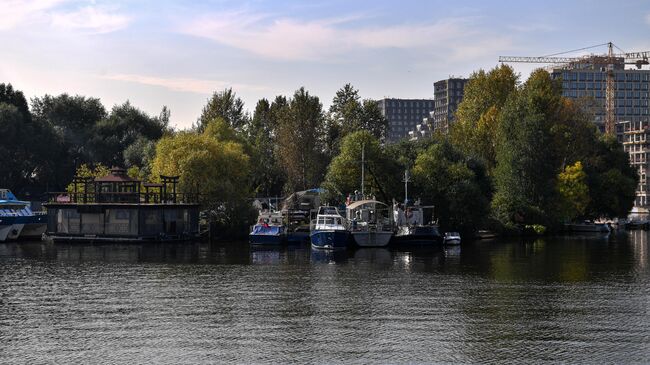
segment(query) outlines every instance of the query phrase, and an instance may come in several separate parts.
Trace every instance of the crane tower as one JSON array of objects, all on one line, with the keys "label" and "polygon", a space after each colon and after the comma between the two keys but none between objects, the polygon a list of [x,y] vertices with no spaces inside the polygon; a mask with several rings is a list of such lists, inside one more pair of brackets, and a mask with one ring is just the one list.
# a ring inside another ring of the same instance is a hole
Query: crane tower
[{"label": "crane tower", "polygon": [[[603,44],[555,54],[547,56],[537,57],[505,56],[499,56],[499,62],[506,63],[514,62],[533,63],[543,63],[554,64],[550,67],[570,70],[570,69],[590,67],[606,73],[605,108],[605,133],[615,135],[615,91],[616,87],[615,83],[614,70],[617,68],[623,68],[627,65],[634,65],[639,69],[644,65],[649,65],[650,51],[638,52],[624,52],[617,47],[611,42]],[[559,55],[587,50],[592,48],[606,46],[609,48],[607,54],[596,55],[594,54],[576,57],[559,57]],[[615,46],[622,53],[614,53]]]}]

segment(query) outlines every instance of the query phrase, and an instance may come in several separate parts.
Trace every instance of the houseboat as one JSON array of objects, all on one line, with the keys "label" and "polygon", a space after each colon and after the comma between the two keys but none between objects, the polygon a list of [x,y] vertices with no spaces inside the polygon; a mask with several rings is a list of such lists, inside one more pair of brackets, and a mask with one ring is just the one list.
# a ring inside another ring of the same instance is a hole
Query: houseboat
[{"label": "houseboat", "polygon": [[146,183],[128,176],[124,169],[114,167],[107,176],[96,178],[75,177],[72,183],[72,191],[49,194],[48,202],[44,204],[47,209],[47,230],[46,235],[54,241],[84,241],[88,242],[107,241],[124,241],[128,242],[188,240],[197,238],[199,233],[199,213],[198,194],[184,194],[177,192],[179,176],[160,176],[160,183]]}]

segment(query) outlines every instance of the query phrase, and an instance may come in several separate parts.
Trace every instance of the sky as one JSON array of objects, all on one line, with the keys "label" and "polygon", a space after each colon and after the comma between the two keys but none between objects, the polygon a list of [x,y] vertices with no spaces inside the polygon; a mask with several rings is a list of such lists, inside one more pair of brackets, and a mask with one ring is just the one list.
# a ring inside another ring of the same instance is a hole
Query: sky
[{"label": "sky", "polygon": [[[382,1],[244,1],[195,1],[151,0],[128,1],[42,0],[0,0],[0,83],[11,83],[29,98],[65,93],[99,98],[108,109],[127,100],[151,115],[157,115],[165,104],[171,111],[171,125],[179,129],[190,127],[213,92],[231,87],[252,113],[259,99],[291,94],[302,85],[328,108],[336,91],[348,82],[358,89],[362,98],[433,98],[433,82],[452,76],[467,77],[474,71],[496,67],[499,55],[542,56],[604,43],[611,41],[626,52],[650,50],[650,0],[593,1],[580,0],[510,1]],[[524,79],[536,65],[512,64]],[[568,54],[603,53],[606,47]]]}]

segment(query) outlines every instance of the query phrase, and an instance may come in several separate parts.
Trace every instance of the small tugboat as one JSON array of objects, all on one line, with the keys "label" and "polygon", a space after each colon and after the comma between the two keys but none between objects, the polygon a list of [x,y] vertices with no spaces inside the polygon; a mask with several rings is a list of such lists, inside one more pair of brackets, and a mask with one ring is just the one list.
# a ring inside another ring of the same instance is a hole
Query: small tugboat
[{"label": "small tugboat", "polygon": [[0,242],[7,240],[13,240],[27,238],[40,238],[45,231],[47,226],[46,216],[42,213],[36,213],[31,210],[29,201],[19,201],[9,189],[0,189]]},{"label": "small tugboat", "polygon": [[316,219],[312,221],[310,229],[310,236],[312,247],[322,249],[337,249],[346,248],[350,234],[346,226],[345,218],[341,216],[337,208],[328,206],[320,206]]},{"label": "small tugboat", "polygon": [[444,238],[444,244],[447,245],[460,245],[461,243],[461,238],[459,233],[457,232],[446,232]]},{"label": "small tugboat", "polygon": [[256,224],[251,228],[251,232],[249,234],[249,242],[254,245],[277,245],[285,243],[287,236],[282,213],[278,211],[263,211],[259,213],[257,224]]},{"label": "small tugboat", "polygon": [[388,245],[393,234],[393,226],[387,205],[376,200],[358,200],[350,203],[346,209],[347,215],[347,219],[351,224],[351,233],[357,245],[361,247],[384,247]]}]

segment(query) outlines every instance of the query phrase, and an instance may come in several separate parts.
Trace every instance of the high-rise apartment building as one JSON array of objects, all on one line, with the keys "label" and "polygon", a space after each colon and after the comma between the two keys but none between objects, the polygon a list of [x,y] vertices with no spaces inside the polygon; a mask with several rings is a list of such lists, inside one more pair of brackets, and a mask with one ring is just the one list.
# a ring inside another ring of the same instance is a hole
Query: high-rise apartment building
[{"label": "high-rise apartment building", "polygon": [[378,101],[380,109],[383,115],[388,120],[388,124],[387,142],[396,142],[404,138],[409,138],[409,131],[413,130],[417,124],[421,123],[423,118],[428,115],[434,108],[434,101],[430,99],[402,99],[386,98]]},{"label": "high-rise apartment building", "polygon": [[432,124],[431,126],[432,130],[447,133],[449,129],[450,124],[453,123],[455,113],[459,105],[463,98],[464,93],[464,89],[468,79],[458,78],[451,78],[434,82],[434,102],[435,106],[433,114],[430,119]]}]

